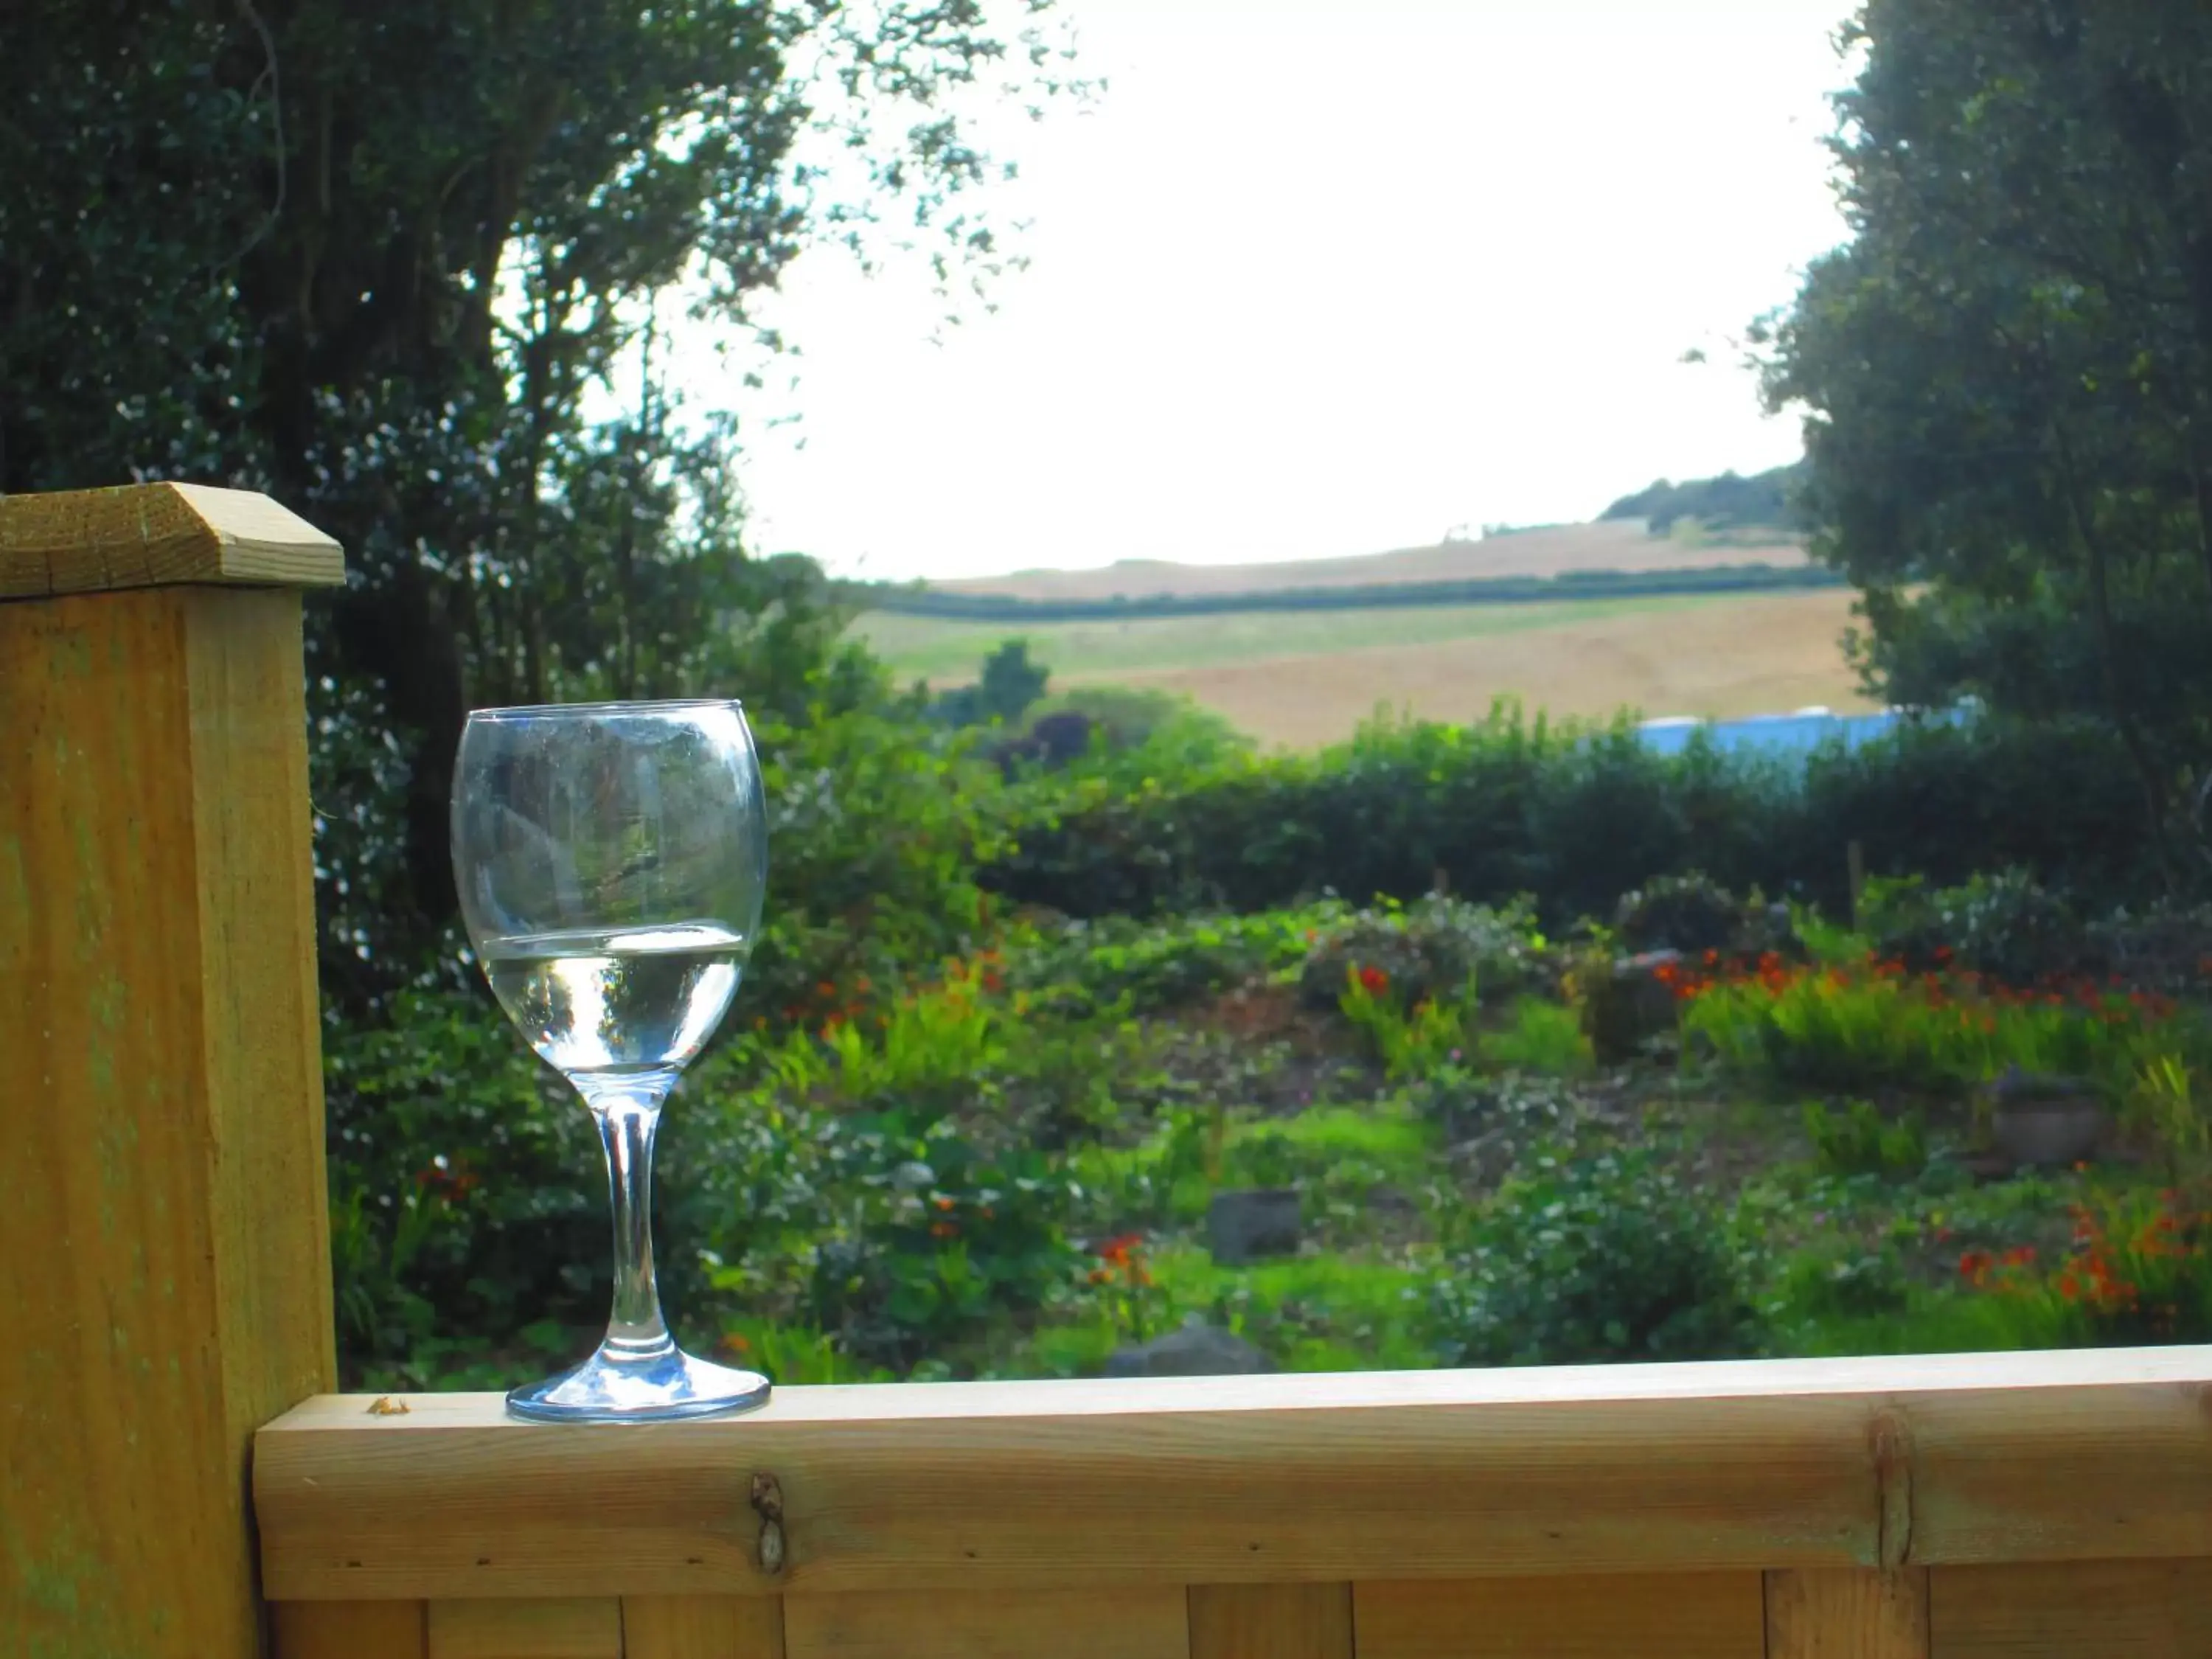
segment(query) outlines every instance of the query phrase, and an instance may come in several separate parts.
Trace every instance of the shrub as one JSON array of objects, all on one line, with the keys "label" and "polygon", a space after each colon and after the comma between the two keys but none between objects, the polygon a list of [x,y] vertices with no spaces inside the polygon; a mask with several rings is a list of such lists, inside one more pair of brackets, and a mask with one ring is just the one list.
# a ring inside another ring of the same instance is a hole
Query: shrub
[{"label": "shrub", "polygon": [[1030,994],[1036,1004],[1079,1017],[1119,1006],[1138,1013],[1182,1005],[1303,962],[1316,929],[1331,925],[1341,907],[1323,906],[1303,912],[1273,912],[1250,917],[1201,913],[1147,921],[1122,917],[1079,920],[1036,928],[1008,939],[1001,973],[1007,989]]},{"label": "shrub", "polygon": [[1302,997],[1310,1007],[1338,1007],[1349,978],[1372,972],[1383,975],[1400,1007],[1474,993],[1494,1000],[1510,996],[1541,982],[1548,972],[1547,947],[1529,907],[1518,902],[1494,908],[1433,895],[1407,907],[1388,902],[1351,914],[1318,930],[1299,975]]},{"label": "shrub", "polygon": [[1862,902],[1860,922],[1882,954],[1896,958],[1915,972],[1954,964],[2016,987],[2102,972],[2102,963],[2094,959],[2089,933],[2068,905],[2020,870],[1975,876],[1960,886],[1932,890],[1917,878],[1870,883]]},{"label": "shrub", "polygon": [[[566,1084],[538,1063],[485,995],[463,991],[411,990],[395,997],[385,1022],[331,1027],[325,1038],[325,1123],[331,1158],[333,1261],[341,1352],[349,1375],[368,1364],[398,1363],[432,1339],[507,1340],[522,1324],[550,1315],[586,1322],[604,1315],[611,1271],[600,1149],[587,1113]],[[670,1206],[684,1200],[679,1178]]]},{"label": "shrub", "polygon": [[1334,892],[1359,903],[1383,895],[1407,900],[1435,889],[1440,872],[1453,894],[1493,903],[1527,893],[1552,927],[1609,912],[1622,892],[1696,867],[1727,888],[1814,901],[1839,914],[1847,898],[1847,847],[1858,842],[1871,869],[1921,869],[1936,884],[1963,882],[1976,871],[2016,866],[2080,894],[2128,896],[2158,884],[2128,760],[2111,735],[2090,723],[1912,725],[1856,747],[1828,746],[1801,763],[1717,750],[1698,740],[1674,757],[1649,751],[1631,726],[1560,727],[1504,706],[1473,726],[1377,723],[1318,755],[1232,756],[1170,769],[1155,766],[1076,778],[1025,793],[1017,807],[1012,846],[989,864],[984,884],[1016,898],[1081,915],[1207,906],[1247,912]]},{"label": "shrub", "polygon": [[823,1202],[799,1246],[811,1265],[799,1310],[805,1322],[865,1362],[901,1369],[967,1338],[994,1322],[1032,1312],[1073,1282],[1079,1258],[1065,1231],[1079,1194],[1071,1179],[1042,1153],[1018,1149],[989,1152],[948,1122],[918,1125],[895,1113],[872,1118],[838,1120],[830,1132]]},{"label": "shrub", "polygon": [[1678,876],[1662,876],[1622,896],[1614,911],[1614,932],[1624,947],[1633,953],[1670,949],[1690,954],[1731,950],[1747,930],[1751,913],[1745,902],[1701,873],[1694,872]]},{"label": "shrub", "polygon": [[1454,1363],[1521,1364],[1718,1358],[1749,1353],[1758,1347],[1756,1324],[1717,1218],[1648,1151],[1608,1151],[1581,1158],[1540,1155],[1534,1173],[1508,1182],[1480,1224],[1474,1249],[1455,1264],[1457,1274],[1440,1294]]}]

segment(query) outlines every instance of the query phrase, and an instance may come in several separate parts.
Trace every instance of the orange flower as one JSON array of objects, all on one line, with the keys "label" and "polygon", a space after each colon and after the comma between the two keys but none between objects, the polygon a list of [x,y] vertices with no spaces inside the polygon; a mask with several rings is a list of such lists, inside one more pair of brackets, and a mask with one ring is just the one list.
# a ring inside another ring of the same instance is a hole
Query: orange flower
[{"label": "orange flower", "polygon": [[940,1195],[933,1200],[935,1207],[941,1212],[950,1212],[957,1207],[957,1200],[950,1196]]},{"label": "orange flower", "polygon": [[932,1224],[929,1231],[933,1237],[941,1239],[949,1239],[957,1236],[959,1230],[957,1224],[948,1221],[939,1221]]}]

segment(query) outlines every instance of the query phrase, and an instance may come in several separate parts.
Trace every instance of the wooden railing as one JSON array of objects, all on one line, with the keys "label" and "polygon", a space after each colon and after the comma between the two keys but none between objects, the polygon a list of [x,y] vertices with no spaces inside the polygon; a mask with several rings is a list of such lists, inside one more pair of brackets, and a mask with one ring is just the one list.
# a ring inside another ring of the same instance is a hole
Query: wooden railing
[{"label": "wooden railing", "polygon": [[1663,1659],[2212,1654],[2212,1349],[2159,1351],[1525,1371],[786,1389],[757,1417],[641,1429],[553,1430],[506,1420],[497,1395],[407,1396],[403,1416],[355,1396],[312,1400],[261,1431],[254,1470],[264,1581],[294,1653],[321,1659],[827,1659],[1032,1655],[1079,1659],[1445,1659],[1445,1656],[1638,1656]]},{"label": "wooden railing", "polygon": [[295,586],[338,578],[335,548],[258,497],[153,488],[0,501],[0,1040],[10,1094],[0,1111],[0,1659],[111,1655],[138,1659],[1611,1659],[2212,1658],[2212,1349],[1592,1370],[785,1389],[757,1416],[640,1428],[553,1428],[507,1420],[495,1395],[333,1395]]}]

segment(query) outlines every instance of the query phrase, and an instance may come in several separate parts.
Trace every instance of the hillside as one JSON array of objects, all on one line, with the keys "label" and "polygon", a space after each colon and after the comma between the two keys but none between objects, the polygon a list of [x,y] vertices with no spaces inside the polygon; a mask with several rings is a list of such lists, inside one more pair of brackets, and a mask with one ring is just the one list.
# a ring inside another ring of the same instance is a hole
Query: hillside
[{"label": "hillside", "polygon": [[1344,558],[1243,565],[1192,565],[1164,561],[1131,560],[1093,570],[1037,570],[930,584],[945,592],[1001,595],[1036,600],[1097,600],[1163,594],[1196,595],[1520,576],[1549,576],[1591,570],[1649,571],[1705,568],[1745,564],[1801,565],[1808,562],[1802,542],[1774,532],[1745,532],[1717,538],[1650,535],[1640,523],[1616,521],[1542,529]]},{"label": "hillside", "polygon": [[[1380,704],[1444,720],[1477,718],[1500,696],[1558,714],[1605,718],[1626,706],[1652,714],[1735,716],[1783,712],[1816,703],[1848,710],[1866,706],[1838,641],[1850,620],[1851,593],[1832,590],[1790,594],[1590,601],[1574,604],[1230,614],[1116,622],[1046,623],[1018,630],[1058,688],[1103,684],[1148,687],[1189,696],[1263,740],[1304,748],[1345,738]],[[972,681],[981,659],[1012,632],[1003,624],[873,613],[858,618],[854,631],[901,673],[943,687]]]}]

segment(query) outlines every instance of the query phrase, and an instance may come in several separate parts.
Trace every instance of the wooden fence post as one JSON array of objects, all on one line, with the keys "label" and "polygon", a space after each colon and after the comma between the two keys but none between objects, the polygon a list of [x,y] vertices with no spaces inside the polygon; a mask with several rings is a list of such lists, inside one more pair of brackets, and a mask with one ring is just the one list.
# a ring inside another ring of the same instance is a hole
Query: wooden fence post
[{"label": "wooden fence post", "polygon": [[155,484],[0,500],[0,1655],[245,1659],[263,1644],[246,1464],[255,1427],[334,1381],[299,590],[343,580],[337,545],[264,496],[238,491]]}]

